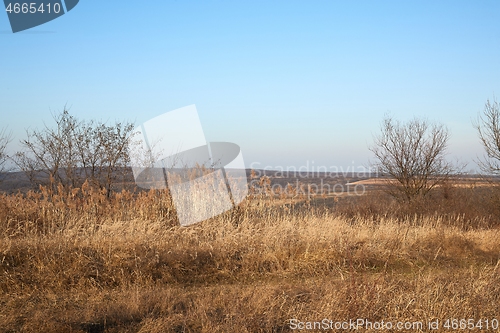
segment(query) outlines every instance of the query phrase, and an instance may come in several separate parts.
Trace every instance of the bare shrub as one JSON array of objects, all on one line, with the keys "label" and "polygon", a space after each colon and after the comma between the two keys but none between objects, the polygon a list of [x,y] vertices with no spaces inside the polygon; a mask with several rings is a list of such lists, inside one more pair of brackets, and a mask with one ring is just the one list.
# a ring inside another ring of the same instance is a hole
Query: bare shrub
[{"label": "bare shrub", "polygon": [[12,140],[12,134],[11,132],[7,132],[7,128],[2,128],[4,129],[0,129],[0,183],[5,175],[2,174],[10,170],[9,169],[6,165],[7,161],[9,160],[9,156],[7,154],[6,150],[7,146]]},{"label": "bare shrub", "polygon": [[65,108],[62,113],[53,116],[55,127],[46,126],[42,129],[27,130],[27,139],[21,141],[21,146],[25,149],[17,153],[14,159],[18,167],[26,174],[33,185],[49,185],[54,192],[60,184],[66,189],[81,187],[84,182],[88,181],[91,186],[106,190],[107,196],[109,197],[114,183],[125,177],[129,163],[129,158],[127,149],[129,141],[133,135],[133,123],[116,123],[112,125],[94,121],[82,121],[71,115]]},{"label": "bare shrub", "polygon": [[478,164],[483,172],[496,175],[500,175],[500,104],[495,99],[492,103],[487,99],[483,112],[478,114],[477,118],[473,125],[477,132],[486,154],[483,158],[478,161]]},{"label": "bare shrub", "polygon": [[447,162],[445,158],[449,137],[449,132],[443,125],[430,123],[426,120],[416,118],[406,123],[401,122],[387,116],[383,121],[380,134],[375,137],[373,146],[369,148],[374,154],[377,160],[376,166],[379,172],[392,178],[387,183],[388,192],[395,197],[407,201],[412,201],[417,197],[427,195],[431,189],[446,182],[454,170],[451,163]]}]

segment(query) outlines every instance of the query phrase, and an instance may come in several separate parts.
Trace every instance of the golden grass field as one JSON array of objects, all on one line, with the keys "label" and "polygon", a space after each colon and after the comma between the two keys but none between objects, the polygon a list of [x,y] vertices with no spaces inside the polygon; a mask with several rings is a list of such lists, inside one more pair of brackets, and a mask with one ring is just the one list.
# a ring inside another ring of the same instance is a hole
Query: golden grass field
[{"label": "golden grass field", "polygon": [[[368,192],[363,197],[341,198],[320,198],[288,200],[267,195],[251,196],[237,209],[190,227],[177,226],[168,193],[159,191],[115,193],[109,200],[104,193],[85,187],[67,192],[47,191],[0,196],[0,332],[261,332],[326,331],[321,329],[292,330],[293,324],[331,320],[335,322],[363,319],[373,322],[422,322],[424,327],[391,331],[428,332],[428,322],[438,320],[440,327],[432,332],[450,332],[456,330],[444,328],[446,320],[472,320],[475,326],[481,320],[483,327],[456,331],[498,332],[499,328],[485,327],[500,319],[500,230],[495,208],[494,192],[484,193],[458,186],[436,193],[431,200],[407,208],[376,191]],[[359,328],[361,332],[378,330]]]}]

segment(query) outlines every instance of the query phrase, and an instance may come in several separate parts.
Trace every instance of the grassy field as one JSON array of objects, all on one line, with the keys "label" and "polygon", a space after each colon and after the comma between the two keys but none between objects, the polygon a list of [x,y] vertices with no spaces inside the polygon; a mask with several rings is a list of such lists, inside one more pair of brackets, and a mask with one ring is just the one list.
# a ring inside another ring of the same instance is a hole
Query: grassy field
[{"label": "grassy field", "polygon": [[[500,317],[500,232],[495,190],[484,186],[461,186],[438,189],[430,198],[410,205],[396,202],[374,188],[361,197],[323,196],[289,198],[262,194],[251,196],[237,209],[187,228],[177,226],[170,198],[166,192],[118,193],[109,199],[102,193],[85,187],[67,192],[31,192],[25,195],[2,195],[0,199],[0,332],[282,332],[301,331],[323,331],[349,321],[365,320],[357,331],[376,331],[382,321],[394,329],[384,331],[428,332],[428,322],[439,321],[437,332],[470,331],[451,326],[472,318],[476,331],[494,332],[500,329],[493,327]],[[408,329],[396,330],[397,323],[409,325]],[[354,331],[352,326],[341,329],[335,331]]]}]

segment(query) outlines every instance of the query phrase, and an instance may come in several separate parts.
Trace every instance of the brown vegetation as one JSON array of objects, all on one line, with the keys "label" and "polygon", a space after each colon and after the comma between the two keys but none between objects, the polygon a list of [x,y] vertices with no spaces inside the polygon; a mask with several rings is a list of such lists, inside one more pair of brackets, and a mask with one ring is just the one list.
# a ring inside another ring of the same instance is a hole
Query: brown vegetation
[{"label": "brown vegetation", "polygon": [[291,318],[303,321],[366,319],[373,321],[423,321],[452,318],[477,320],[498,318],[500,300],[500,232],[494,188],[436,188],[425,202],[414,202],[415,206],[404,205],[377,191],[372,191],[361,197],[316,197],[309,201],[299,197],[292,199],[265,194],[250,196],[239,208],[188,228],[178,227],[168,192],[162,191],[108,193],[85,184],[81,188],[70,191],[42,187],[40,192],[0,196],[0,332],[289,332]]}]

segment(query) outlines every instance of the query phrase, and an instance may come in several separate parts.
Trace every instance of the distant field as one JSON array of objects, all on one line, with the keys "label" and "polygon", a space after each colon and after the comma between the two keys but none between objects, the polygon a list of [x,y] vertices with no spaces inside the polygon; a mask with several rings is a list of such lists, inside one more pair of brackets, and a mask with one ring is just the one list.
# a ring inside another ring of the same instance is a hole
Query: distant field
[{"label": "distant field", "polygon": [[[450,183],[452,186],[465,187],[487,187],[491,186],[491,180],[486,180],[477,176],[475,177],[458,177],[450,179]],[[384,178],[367,178],[369,179],[357,180],[359,181],[350,182],[349,185],[363,185],[378,186],[382,186],[394,181],[390,179]]]}]

